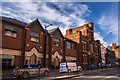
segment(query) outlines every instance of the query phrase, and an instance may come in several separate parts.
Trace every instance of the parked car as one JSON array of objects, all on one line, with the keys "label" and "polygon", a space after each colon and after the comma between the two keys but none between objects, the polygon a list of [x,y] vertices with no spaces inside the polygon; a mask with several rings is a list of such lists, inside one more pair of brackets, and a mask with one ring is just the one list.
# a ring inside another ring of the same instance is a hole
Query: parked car
[{"label": "parked car", "polygon": [[116,59],[115,62],[116,65],[120,65],[120,58],[118,59]]},{"label": "parked car", "polygon": [[82,67],[77,65],[76,62],[62,62],[61,64],[60,62],[60,67],[59,71],[62,72],[67,72],[80,71],[82,70]]},{"label": "parked car", "polygon": [[24,65],[23,68],[15,68],[10,71],[10,75],[12,76],[19,77],[28,78],[29,76],[38,75],[48,76],[49,74],[49,69],[48,68],[44,68],[36,64],[27,64],[29,65]]}]

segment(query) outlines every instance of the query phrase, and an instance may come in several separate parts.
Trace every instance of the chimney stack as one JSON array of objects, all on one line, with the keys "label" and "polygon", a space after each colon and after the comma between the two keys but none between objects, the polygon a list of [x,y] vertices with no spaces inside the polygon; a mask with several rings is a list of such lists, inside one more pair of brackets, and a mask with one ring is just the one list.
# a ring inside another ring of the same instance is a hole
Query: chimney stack
[{"label": "chimney stack", "polygon": [[70,35],[72,30],[71,29],[67,29],[66,31],[66,35]]},{"label": "chimney stack", "polygon": [[93,29],[94,23],[90,22],[89,24],[88,22],[88,26]]},{"label": "chimney stack", "polygon": [[117,46],[116,43],[112,43],[112,50],[114,51]]}]

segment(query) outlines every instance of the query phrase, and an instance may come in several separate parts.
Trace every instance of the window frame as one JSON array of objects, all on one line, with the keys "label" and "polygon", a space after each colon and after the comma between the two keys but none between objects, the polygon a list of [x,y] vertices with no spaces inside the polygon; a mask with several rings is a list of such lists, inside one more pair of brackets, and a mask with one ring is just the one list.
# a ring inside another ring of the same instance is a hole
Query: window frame
[{"label": "window frame", "polygon": [[10,25],[4,25],[4,35],[11,37],[17,38],[18,36],[18,28]]},{"label": "window frame", "polygon": [[[55,46],[60,46],[60,40],[61,39],[55,38],[53,40],[53,45]],[[58,42],[56,42],[57,40]],[[57,45],[55,44],[57,43]]]},{"label": "window frame", "polygon": [[66,47],[67,49],[71,49],[71,42],[66,41],[68,42],[66,42]]},{"label": "window frame", "polygon": [[[37,42],[40,42],[40,34],[36,32],[30,32],[30,41]],[[37,41],[37,40],[38,40],[39,41]]]}]

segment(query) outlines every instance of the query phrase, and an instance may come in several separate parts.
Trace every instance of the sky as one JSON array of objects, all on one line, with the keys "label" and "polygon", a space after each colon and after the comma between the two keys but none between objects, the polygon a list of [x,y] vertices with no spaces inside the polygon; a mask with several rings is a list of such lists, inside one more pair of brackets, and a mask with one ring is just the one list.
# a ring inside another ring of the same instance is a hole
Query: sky
[{"label": "sky", "polygon": [[49,29],[47,30],[54,28],[59,27],[63,35],[65,35],[66,31],[66,29],[73,28],[92,22],[94,23],[94,39],[96,40],[100,40],[103,45],[104,43],[104,46],[111,45],[111,43],[118,43],[118,3],[116,2],[18,2],[2,2],[2,6],[0,6],[0,16],[4,16],[18,19],[19,20],[24,22],[29,23],[38,18],[41,23],[43,26],[43,27],[49,24],[54,24],[46,29]]}]

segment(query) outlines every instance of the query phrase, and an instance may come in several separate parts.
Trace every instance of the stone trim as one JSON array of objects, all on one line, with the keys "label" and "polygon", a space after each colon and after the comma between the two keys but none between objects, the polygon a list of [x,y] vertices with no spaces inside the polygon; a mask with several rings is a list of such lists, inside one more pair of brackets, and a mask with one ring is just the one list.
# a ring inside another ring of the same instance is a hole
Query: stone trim
[{"label": "stone trim", "polygon": [[20,56],[21,55],[21,51],[20,50],[16,50],[8,49],[0,49],[1,50],[2,50],[2,54],[1,52],[0,54],[11,55],[15,55]]},{"label": "stone trim", "polygon": [[55,58],[58,57],[58,59],[60,59],[61,61],[62,57],[57,50],[52,56],[52,60],[53,62]]}]

